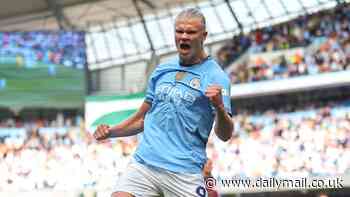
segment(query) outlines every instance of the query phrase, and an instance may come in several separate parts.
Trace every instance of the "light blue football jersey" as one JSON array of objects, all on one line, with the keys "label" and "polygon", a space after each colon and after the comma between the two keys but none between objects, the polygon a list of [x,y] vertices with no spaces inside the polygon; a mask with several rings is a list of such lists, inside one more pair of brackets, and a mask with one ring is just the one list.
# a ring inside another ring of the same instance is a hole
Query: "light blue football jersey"
[{"label": "light blue football jersey", "polygon": [[[215,117],[215,110],[209,100],[205,95],[205,91],[209,85],[217,84],[223,88],[222,93],[224,106],[226,111],[231,114],[230,93],[230,81],[227,75],[215,61],[209,57],[204,62],[188,67],[180,66],[178,58],[158,66],[150,77],[146,94],[146,101],[152,104],[145,117],[144,124],[144,131],[141,138],[140,143],[134,155],[135,161],[151,166],[162,168],[170,171],[182,173],[200,173],[207,159],[206,154],[206,146],[210,132],[212,128]],[[183,78],[176,81],[176,73],[184,72]]]}]

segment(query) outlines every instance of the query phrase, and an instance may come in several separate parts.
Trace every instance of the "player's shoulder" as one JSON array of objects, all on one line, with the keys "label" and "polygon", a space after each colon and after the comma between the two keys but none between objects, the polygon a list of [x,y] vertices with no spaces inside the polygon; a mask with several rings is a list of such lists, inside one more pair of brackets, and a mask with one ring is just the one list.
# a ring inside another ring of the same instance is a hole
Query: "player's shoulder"
[{"label": "player's shoulder", "polygon": [[161,63],[156,66],[155,71],[159,72],[165,70],[169,69],[173,69],[177,67],[178,66],[176,58],[172,58],[174,59],[170,59],[165,61]]},{"label": "player's shoulder", "polygon": [[207,63],[208,63],[207,69],[208,67],[207,73],[213,78],[218,78],[222,79],[229,80],[229,78],[227,74],[222,68],[215,60],[211,58],[212,59],[209,59]]},{"label": "player's shoulder", "polygon": [[178,67],[178,59],[176,58],[173,58],[166,60],[158,65],[157,68],[163,69],[166,68],[171,68]]},{"label": "player's shoulder", "polygon": [[152,72],[151,77],[155,77],[159,75],[161,75],[161,73],[168,72],[166,71],[172,70],[176,67],[176,63],[175,61],[171,59],[172,60],[165,61],[157,65]]}]

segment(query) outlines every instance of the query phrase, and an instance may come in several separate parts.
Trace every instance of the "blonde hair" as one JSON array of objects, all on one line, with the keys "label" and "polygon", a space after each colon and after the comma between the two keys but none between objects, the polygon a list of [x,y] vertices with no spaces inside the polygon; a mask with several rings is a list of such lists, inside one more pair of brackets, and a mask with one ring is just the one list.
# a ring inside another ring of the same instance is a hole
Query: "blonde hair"
[{"label": "blonde hair", "polygon": [[174,21],[176,21],[180,18],[198,18],[200,19],[204,30],[206,29],[206,21],[204,16],[200,10],[196,8],[190,8],[186,9],[182,11],[176,16],[176,20]]}]

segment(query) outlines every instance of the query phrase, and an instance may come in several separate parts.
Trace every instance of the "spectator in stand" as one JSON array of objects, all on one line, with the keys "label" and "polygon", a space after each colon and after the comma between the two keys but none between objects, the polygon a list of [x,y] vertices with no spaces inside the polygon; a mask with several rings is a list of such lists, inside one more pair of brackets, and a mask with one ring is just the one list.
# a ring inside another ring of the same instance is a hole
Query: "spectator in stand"
[{"label": "spectator in stand", "polygon": [[313,42],[318,42],[318,38],[323,37],[329,37],[332,32],[342,32],[344,38],[348,35],[350,15],[348,13],[350,9],[350,4],[345,4],[330,10],[326,10],[316,14],[300,16],[297,18],[291,21],[277,25],[255,30],[246,35],[235,36],[232,41],[222,47],[217,53],[217,57],[220,64],[224,67],[228,66],[249,48],[249,51],[253,53],[267,52],[298,47],[304,47]]},{"label": "spectator in stand", "polygon": [[[250,177],[255,176],[273,176],[288,177],[313,176],[331,176],[350,173],[350,107],[339,103],[329,103],[319,108],[314,104],[307,104],[308,108],[291,112],[283,112],[269,111],[252,115],[243,112],[238,115],[232,117],[236,130],[234,137],[227,143],[222,143],[213,136],[209,138],[207,149],[207,155],[214,162],[212,166],[212,173],[213,177],[236,176]],[[45,119],[21,122],[21,118],[9,121],[0,120],[0,124],[3,129],[9,126],[13,128],[17,125],[29,130],[27,137],[14,136],[10,137],[0,137],[0,191],[27,191],[41,189],[69,190],[78,189],[98,189],[105,190],[113,188],[112,184],[121,175],[130,159],[130,155],[134,152],[137,142],[136,138],[101,144],[94,143],[90,134],[81,126],[73,123],[65,132],[59,131],[60,128],[51,128],[52,133],[42,128],[52,125],[58,125]],[[209,162],[203,172],[207,177],[211,168]],[[65,123],[68,118],[63,118]],[[259,166],[255,162],[259,160]]]},{"label": "spectator in stand", "polygon": [[69,67],[74,66],[81,69],[86,64],[84,34],[77,32],[63,32],[59,33],[41,32],[5,32],[0,34],[0,55],[8,57],[21,57],[21,61],[17,59],[17,63],[23,63],[26,67],[30,67],[34,66],[34,63],[41,62],[49,64],[61,64]]},{"label": "spectator in stand", "polygon": [[[305,111],[301,111],[285,114],[279,114],[275,112],[267,112],[256,117],[244,115],[240,115],[233,117],[233,122],[237,123],[235,126],[238,132],[237,136],[231,140],[229,144],[221,144],[216,141],[213,150],[208,151],[208,156],[213,158],[217,157],[213,170],[213,174],[217,176],[259,176],[302,177],[311,175],[318,176],[329,176],[348,173],[350,172],[350,110],[348,107],[343,109],[329,105],[317,110]],[[259,165],[255,165],[257,160],[260,160]]]},{"label": "spectator in stand", "polygon": [[350,46],[348,37],[343,38],[339,33],[332,32],[327,40],[314,52],[305,51],[304,53],[297,52],[293,55],[289,56],[283,55],[270,61],[266,61],[261,55],[249,62],[244,62],[230,73],[232,83],[241,83],[259,81],[264,80],[283,79],[295,76],[319,74],[321,73],[341,71],[350,69],[350,55],[349,50]]}]

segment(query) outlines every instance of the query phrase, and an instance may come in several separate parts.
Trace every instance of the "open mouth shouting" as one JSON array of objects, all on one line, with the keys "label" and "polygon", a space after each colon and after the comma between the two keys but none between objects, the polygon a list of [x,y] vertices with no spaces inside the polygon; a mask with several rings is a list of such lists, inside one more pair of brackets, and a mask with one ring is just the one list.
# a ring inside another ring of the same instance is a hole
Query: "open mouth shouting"
[{"label": "open mouth shouting", "polygon": [[179,46],[179,53],[183,55],[185,55],[189,54],[191,49],[191,45],[188,43],[180,43]]}]

